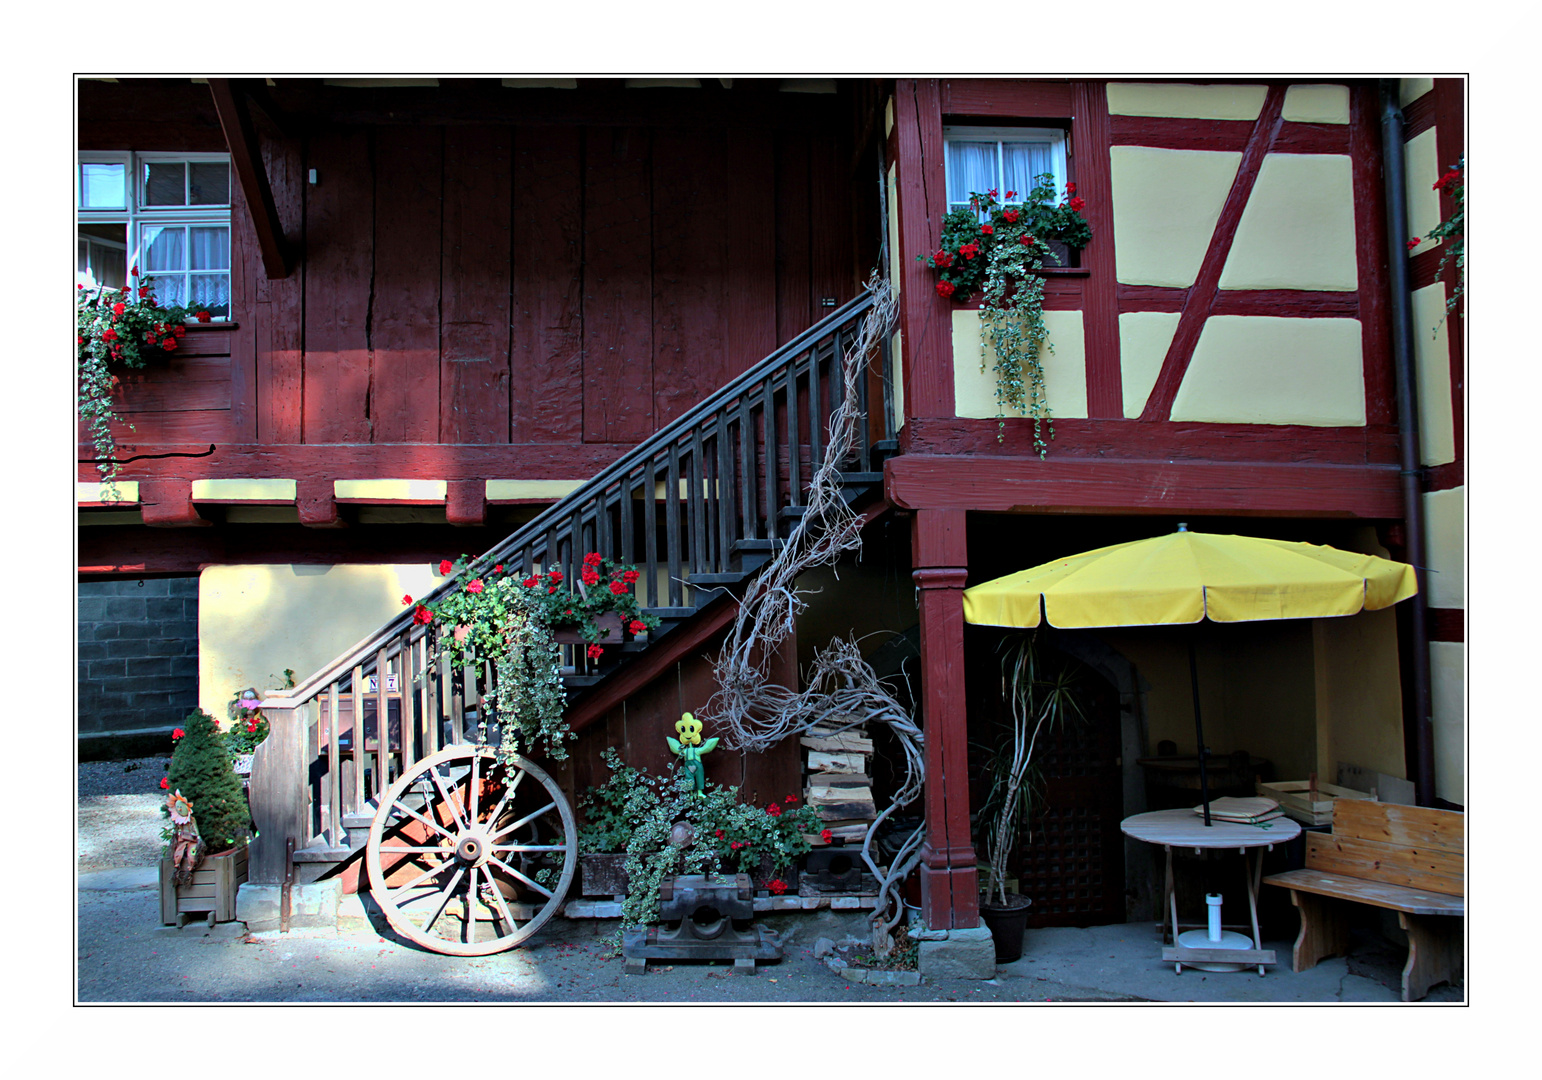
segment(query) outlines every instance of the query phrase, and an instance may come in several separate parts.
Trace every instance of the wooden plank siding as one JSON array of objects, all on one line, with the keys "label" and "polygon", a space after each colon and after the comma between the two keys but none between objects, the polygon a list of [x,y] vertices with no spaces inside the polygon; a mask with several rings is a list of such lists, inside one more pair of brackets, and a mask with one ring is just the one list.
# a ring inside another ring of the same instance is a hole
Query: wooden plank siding
[{"label": "wooden plank siding", "polygon": [[[301,256],[287,279],[268,279],[239,186],[232,212],[233,326],[193,329],[175,361],[125,378],[120,444],[128,452],[220,450],[212,457],[134,462],[124,468],[123,479],[276,476],[322,481],[323,476],[466,478],[508,476],[581,479],[634,443],[827,313],[819,298],[851,299],[865,274],[849,244],[846,161],[836,136],[786,126],[422,125],[323,125],[287,138],[264,126],[260,144],[286,239]],[[294,453],[303,446],[403,448],[376,472],[348,473],[349,453],[315,462]],[[471,447],[525,447],[516,458],[486,458]],[[426,443],[461,447],[451,457],[407,451]],[[529,453],[535,446],[574,448],[568,454]],[[585,443],[604,448],[597,457],[577,451]],[[79,479],[95,480],[95,466],[85,463]]]}]

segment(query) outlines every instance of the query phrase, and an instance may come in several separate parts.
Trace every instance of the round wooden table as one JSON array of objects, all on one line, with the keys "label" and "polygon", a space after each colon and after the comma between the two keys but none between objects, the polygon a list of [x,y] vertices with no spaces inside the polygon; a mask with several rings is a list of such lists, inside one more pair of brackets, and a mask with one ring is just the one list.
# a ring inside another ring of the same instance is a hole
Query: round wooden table
[{"label": "round wooden table", "polygon": [[[1257,825],[1214,820],[1206,827],[1201,816],[1186,808],[1142,813],[1121,821],[1120,830],[1132,839],[1163,846],[1166,855],[1163,902],[1164,916],[1163,941],[1170,939],[1173,945],[1163,950],[1163,960],[1173,962],[1180,973],[1185,962],[1192,964],[1215,963],[1257,965],[1260,975],[1264,974],[1264,965],[1276,963],[1274,951],[1262,949],[1256,902],[1261,873],[1263,852],[1300,835],[1301,826],[1285,815]],[[1243,855],[1253,941],[1253,949],[1215,948],[1193,948],[1180,944],[1174,883],[1173,849],[1191,848],[1197,853],[1203,850],[1235,850]]]}]

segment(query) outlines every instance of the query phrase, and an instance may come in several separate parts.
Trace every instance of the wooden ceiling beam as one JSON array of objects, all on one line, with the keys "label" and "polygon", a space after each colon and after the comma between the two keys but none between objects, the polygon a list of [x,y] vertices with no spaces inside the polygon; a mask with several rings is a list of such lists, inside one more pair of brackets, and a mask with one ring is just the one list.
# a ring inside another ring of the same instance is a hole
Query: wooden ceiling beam
[{"label": "wooden ceiling beam", "polygon": [[210,78],[209,83],[215,105],[231,156],[231,162],[251,215],[268,279],[287,278],[293,264],[285,241],[272,190],[263,163],[258,137],[244,93],[229,79]]}]

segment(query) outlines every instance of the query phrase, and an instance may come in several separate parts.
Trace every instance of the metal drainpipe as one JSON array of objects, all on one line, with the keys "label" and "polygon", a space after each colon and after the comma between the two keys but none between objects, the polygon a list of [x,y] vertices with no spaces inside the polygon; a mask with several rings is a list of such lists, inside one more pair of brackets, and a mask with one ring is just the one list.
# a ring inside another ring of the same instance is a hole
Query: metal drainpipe
[{"label": "metal drainpipe", "polygon": [[1399,426],[1400,474],[1404,505],[1407,558],[1415,566],[1420,592],[1411,600],[1412,674],[1414,704],[1416,801],[1422,806],[1432,806],[1435,800],[1426,565],[1422,473],[1419,457],[1419,435],[1409,261],[1405,241],[1409,237],[1404,154],[1404,120],[1399,101],[1398,79],[1378,79],[1381,102],[1381,125],[1387,216],[1387,233],[1392,339]]}]

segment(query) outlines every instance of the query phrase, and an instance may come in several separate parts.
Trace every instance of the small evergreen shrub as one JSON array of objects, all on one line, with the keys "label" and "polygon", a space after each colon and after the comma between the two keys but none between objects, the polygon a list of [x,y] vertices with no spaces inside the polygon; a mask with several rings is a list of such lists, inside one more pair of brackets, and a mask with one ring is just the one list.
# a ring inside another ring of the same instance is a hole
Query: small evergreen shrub
[{"label": "small evergreen shrub", "polygon": [[234,771],[225,740],[213,717],[201,710],[194,710],[184,721],[185,732],[175,745],[168,772],[168,788],[174,791],[180,790],[191,803],[200,834],[210,854],[218,854],[235,847],[247,837],[250,823],[250,814],[240,781]]}]

